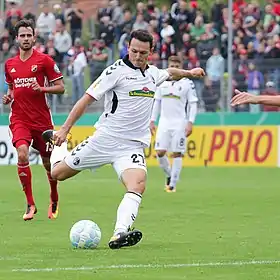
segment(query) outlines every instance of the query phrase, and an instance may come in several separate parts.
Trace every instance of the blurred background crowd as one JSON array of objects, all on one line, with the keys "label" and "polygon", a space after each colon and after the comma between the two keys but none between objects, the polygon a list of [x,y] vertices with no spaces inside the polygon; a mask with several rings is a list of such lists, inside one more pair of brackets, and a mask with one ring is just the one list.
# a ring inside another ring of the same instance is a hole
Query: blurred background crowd
[{"label": "blurred background crowd", "polygon": [[[228,105],[228,73],[227,75],[229,13],[227,1],[219,0],[210,1],[211,9],[205,9],[201,1],[188,0],[166,1],[149,0],[145,2],[136,2],[134,6],[128,2],[121,3],[117,0],[83,1],[34,1],[34,7],[31,11],[25,9],[27,1],[3,0],[3,11],[0,21],[0,95],[6,91],[4,80],[3,65],[6,60],[18,53],[13,26],[22,18],[33,19],[36,25],[36,31],[37,41],[34,48],[38,51],[48,54],[54,59],[64,74],[67,91],[62,98],[49,99],[54,112],[68,112],[72,106],[81,96],[86,88],[100,75],[104,68],[119,58],[123,58],[127,52],[129,34],[133,29],[148,29],[154,37],[154,51],[149,58],[149,63],[162,68],[167,67],[167,61],[170,55],[178,54],[184,62],[184,68],[189,69],[200,66],[206,69],[207,77],[203,80],[196,80],[195,85],[200,102],[199,107],[200,112],[212,112],[232,110]],[[233,4],[233,43],[231,49],[233,56],[233,79],[232,87],[248,91],[255,94],[268,94],[275,95],[280,92],[280,1],[268,0],[263,2],[244,0],[235,0]],[[279,109],[271,107],[244,106],[234,109],[238,112],[245,112],[275,111]],[[92,15],[88,15],[87,11],[94,2],[96,7]],[[103,103],[99,103],[91,109],[97,111],[102,110]],[[1,113],[5,110],[2,106]]]}]

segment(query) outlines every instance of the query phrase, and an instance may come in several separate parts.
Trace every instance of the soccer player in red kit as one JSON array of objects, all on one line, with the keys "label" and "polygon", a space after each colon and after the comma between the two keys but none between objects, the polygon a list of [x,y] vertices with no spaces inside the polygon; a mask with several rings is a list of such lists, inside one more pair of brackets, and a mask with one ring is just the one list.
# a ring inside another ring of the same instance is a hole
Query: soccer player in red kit
[{"label": "soccer player in red kit", "polygon": [[50,196],[51,200],[48,213],[49,219],[56,219],[58,212],[58,202],[57,181],[52,179],[50,175],[50,161],[51,147],[46,145],[41,136],[42,132],[48,129],[53,129],[52,118],[46,98],[46,93],[55,94],[64,94],[63,76],[58,68],[52,58],[33,49],[33,46],[35,42],[33,22],[25,19],[18,22],[15,27],[16,37],[20,51],[18,56],[8,59],[5,64],[5,73],[8,90],[7,94],[3,96],[3,103],[7,104],[11,103],[10,124],[10,130],[13,144],[17,150],[18,160],[18,175],[22,186],[26,196],[27,204],[27,209],[23,216],[23,220],[32,220],[37,211],[32,193],[32,180],[31,171],[29,165],[29,147],[30,145],[39,151],[44,166],[46,170],[51,190]]}]

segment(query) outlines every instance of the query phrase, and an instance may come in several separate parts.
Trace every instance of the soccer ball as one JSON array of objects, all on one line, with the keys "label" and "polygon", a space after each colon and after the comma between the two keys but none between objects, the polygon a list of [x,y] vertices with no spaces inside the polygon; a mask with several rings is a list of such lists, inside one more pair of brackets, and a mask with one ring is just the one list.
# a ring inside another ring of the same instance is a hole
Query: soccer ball
[{"label": "soccer ball", "polygon": [[101,231],[98,225],[92,221],[88,220],[82,220],[77,222],[76,222],[72,227],[70,231],[70,239],[71,243],[74,248],[91,249],[93,249],[97,247],[101,239]]}]

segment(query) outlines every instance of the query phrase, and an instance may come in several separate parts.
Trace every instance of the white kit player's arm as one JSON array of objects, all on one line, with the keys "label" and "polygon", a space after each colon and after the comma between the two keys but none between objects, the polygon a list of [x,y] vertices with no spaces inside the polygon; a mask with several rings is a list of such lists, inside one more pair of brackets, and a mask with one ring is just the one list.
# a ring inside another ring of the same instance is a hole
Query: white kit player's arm
[{"label": "white kit player's arm", "polygon": [[192,79],[197,78],[201,78],[205,76],[205,73],[203,69],[201,68],[195,68],[191,70],[187,70],[176,68],[168,68],[167,70],[169,74],[169,79],[167,80],[177,80],[177,81],[183,78],[187,78]]},{"label": "white kit player's arm", "polygon": [[150,125],[150,129],[153,136],[154,135],[156,130],[155,122],[157,119],[160,113],[161,109],[161,96],[160,89],[158,88],[155,94],[155,97],[152,112]]},{"label": "white kit player's arm", "polygon": [[194,83],[190,80],[186,80],[187,98],[186,114],[187,116],[186,136],[187,137],[191,135],[193,128],[193,124],[195,121],[197,113],[198,104],[198,100]]}]

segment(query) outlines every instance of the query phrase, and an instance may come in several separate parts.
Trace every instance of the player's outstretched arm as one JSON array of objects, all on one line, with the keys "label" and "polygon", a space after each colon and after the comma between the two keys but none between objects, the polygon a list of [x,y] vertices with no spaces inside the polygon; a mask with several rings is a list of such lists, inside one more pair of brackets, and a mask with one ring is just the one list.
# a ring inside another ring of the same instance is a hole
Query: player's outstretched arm
[{"label": "player's outstretched arm", "polygon": [[169,74],[170,75],[169,80],[179,80],[183,78],[195,79],[196,78],[201,78],[205,76],[205,73],[203,69],[201,68],[194,68],[191,70],[187,70],[175,68],[167,68],[167,70]]},{"label": "player's outstretched arm", "polygon": [[70,130],[75,123],[84,113],[89,105],[93,103],[95,100],[93,97],[86,93],[85,93],[81,99],[75,104],[68,116],[68,117],[65,122],[62,126],[59,131],[57,131],[54,135],[55,145],[60,146],[66,139],[67,135],[70,131]]},{"label": "player's outstretched arm", "polygon": [[278,106],[280,107],[280,96],[261,95],[257,96],[246,92],[240,92],[240,91],[236,89],[235,92],[236,95],[231,99],[231,106],[235,106],[243,104],[261,104],[265,105]]}]

